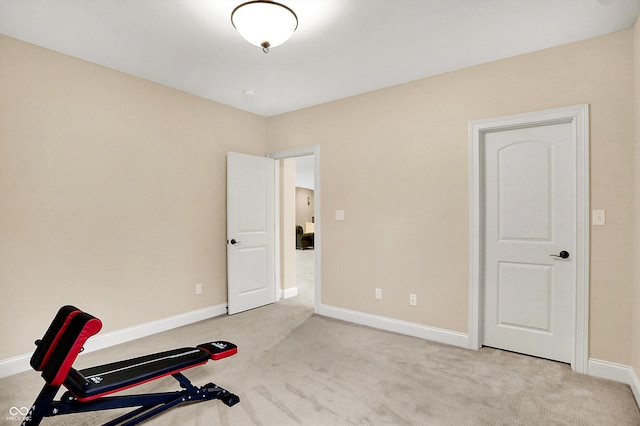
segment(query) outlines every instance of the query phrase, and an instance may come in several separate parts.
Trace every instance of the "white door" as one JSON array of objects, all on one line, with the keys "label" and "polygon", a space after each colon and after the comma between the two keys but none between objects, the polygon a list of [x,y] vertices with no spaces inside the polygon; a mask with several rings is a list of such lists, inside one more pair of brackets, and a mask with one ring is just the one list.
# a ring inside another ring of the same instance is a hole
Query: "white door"
[{"label": "white door", "polygon": [[274,271],[275,261],[275,217],[274,206],[275,168],[273,159],[229,152],[227,159],[227,251],[228,273],[228,313],[233,314],[275,302],[275,275]]},{"label": "white door", "polygon": [[576,162],[574,128],[570,121],[517,128],[498,129],[484,134],[484,311],[483,345],[490,346],[564,362],[571,362],[574,341],[575,313],[576,263],[574,259],[576,235]]}]

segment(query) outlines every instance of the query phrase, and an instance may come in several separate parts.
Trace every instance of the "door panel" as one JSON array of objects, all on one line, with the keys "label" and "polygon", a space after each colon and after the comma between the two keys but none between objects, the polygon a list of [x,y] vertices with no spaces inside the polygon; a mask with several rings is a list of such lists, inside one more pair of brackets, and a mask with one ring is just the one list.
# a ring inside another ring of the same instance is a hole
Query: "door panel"
[{"label": "door panel", "polygon": [[551,267],[547,265],[535,265],[519,263],[499,262],[498,267],[498,326],[504,326],[549,332],[551,305],[553,304],[551,287],[552,287]]},{"label": "door panel", "polygon": [[274,160],[267,158],[229,152],[228,157],[227,184],[227,248],[228,270],[228,313],[233,314],[275,302],[275,276],[274,271],[275,255],[274,166]]},{"label": "door panel", "polygon": [[498,173],[499,231],[501,240],[533,239],[546,240],[550,239],[550,187],[551,183],[549,173],[553,159],[551,146],[534,142],[524,142],[506,146],[498,151]]},{"label": "door panel", "polygon": [[575,253],[575,157],[572,126],[569,122],[523,128],[509,129],[486,133],[484,137],[485,202],[484,323],[484,345],[501,348],[565,362],[571,361],[573,343],[576,264],[572,257],[565,259],[550,256],[564,250]]}]

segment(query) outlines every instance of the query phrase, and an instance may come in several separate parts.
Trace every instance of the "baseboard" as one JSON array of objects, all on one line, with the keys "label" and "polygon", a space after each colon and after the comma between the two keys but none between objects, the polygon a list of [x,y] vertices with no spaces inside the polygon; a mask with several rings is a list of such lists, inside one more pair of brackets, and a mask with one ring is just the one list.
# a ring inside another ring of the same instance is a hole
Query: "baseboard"
[{"label": "baseboard", "polygon": [[632,382],[630,385],[633,394],[635,398],[637,404],[640,409],[640,379],[634,370],[632,370]]},{"label": "baseboard", "polygon": [[[86,343],[84,353],[91,352],[151,335],[207,319],[226,314],[227,310],[227,304],[222,304],[213,306],[158,320],[102,334],[99,334]],[[31,368],[29,363],[32,353],[29,353],[6,359],[0,361],[0,378],[26,371]]]},{"label": "baseboard", "polygon": [[320,315],[355,323],[385,330],[442,343],[461,347],[468,348],[468,334],[432,327],[385,317],[345,309],[328,305],[321,304],[318,308],[316,312]]},{"label": "baseboard", "polygon": [[286,299],[288,298],[297,296],[299,292],[297,287],[290,287],[292,288],[283,289],[285,290],[279,289],[277,291],[277,298],[276,300]]},{"label": "baseboard", "polygon": [[633,368],[625,365],[590,358],[588,362],[588,374],[593,376],[607,379],[627,384],[630,386],[637,404],[640,408],[640,381]]},{"label": "baseboard", "polygon": [[299,292],[297,287],[291,287],[293,288],[288,288],[284,290],[283,295],[284,293],[284,299],[297,296]]},{"label": "baseboard", "polygon": [[31,368],[29,363],[31,355],[33,354],[29,353],[1,360],[0,361],[0,378],[1,378],[29,370]]}]

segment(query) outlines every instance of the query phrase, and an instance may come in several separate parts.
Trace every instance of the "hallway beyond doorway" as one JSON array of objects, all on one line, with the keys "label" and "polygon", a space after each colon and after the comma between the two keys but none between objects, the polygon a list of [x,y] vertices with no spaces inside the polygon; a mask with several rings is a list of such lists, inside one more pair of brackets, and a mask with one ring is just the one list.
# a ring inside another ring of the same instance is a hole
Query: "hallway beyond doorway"
[{"label": "hallway beyond doorway", "polygon": [[298,291],[298,295],[287,300],[297,304],[310,307],[314,307],[314,298],[315,288],[314,284],[315,272],[315,250],[296,250],[296,284]]}]

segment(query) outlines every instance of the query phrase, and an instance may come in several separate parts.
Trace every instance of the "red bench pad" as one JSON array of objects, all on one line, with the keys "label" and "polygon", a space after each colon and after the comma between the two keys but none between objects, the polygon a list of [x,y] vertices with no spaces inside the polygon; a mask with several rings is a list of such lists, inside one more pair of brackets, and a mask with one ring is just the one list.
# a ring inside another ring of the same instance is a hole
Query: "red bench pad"
[{"label": "red bench pad", "polygon": [[237,346],[232,343],[224,341],[217,341],[215,342],[210,342],[198,345],[197,347],[206,351],[210,354],[212,360],[219,360],[233,355],[237,353]]}]

